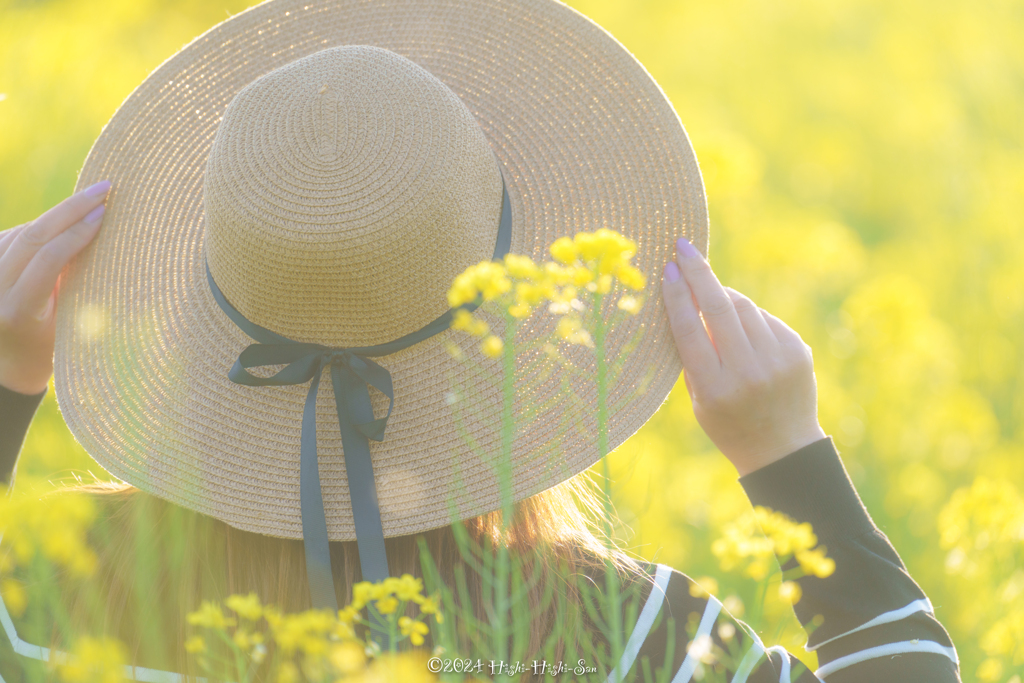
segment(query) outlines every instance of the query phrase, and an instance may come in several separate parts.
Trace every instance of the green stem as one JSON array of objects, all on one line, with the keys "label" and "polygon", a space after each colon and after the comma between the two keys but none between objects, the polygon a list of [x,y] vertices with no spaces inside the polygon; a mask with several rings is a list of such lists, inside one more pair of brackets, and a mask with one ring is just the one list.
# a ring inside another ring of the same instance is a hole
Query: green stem
[{"label": "green stem", "polygon": [[613,662],[618,662],[624,649],[620,586],[619,579],[611,554],[614,550],[612,516],[611,479],[608,458],[608,432],[607,428],[608,414],[608,370],[605,349],[606,325],[602,313],[603,294],[597,292],[594,297],[595,330],[594,339],[597,375],[598,403],[597,411],[598,433],[598,450],[602,465],[604,520],[606,548],[609,552],[606,575],[606,584],[609,612],[608,616],[611,639]]},{"label": "green stem", "polygon": [[502,356],[503,369],[502,388],[501,460],[499,464],[502,501],[502,522],[501,537],[497,547],[498,557],[495,580],[495,607],[492,628],[494,640],[494,649],[499,661],[508,661],[508,639],[510,603],[508,593],[508,584],[510,557],[505,541],[506,533],[511,525],[513,514],[512,467],[512,444],[514,429],[513,416],[515,356],[514,342],[517,320],[507,312],[507,307],[502,306],[505,322],[504,346]]}]

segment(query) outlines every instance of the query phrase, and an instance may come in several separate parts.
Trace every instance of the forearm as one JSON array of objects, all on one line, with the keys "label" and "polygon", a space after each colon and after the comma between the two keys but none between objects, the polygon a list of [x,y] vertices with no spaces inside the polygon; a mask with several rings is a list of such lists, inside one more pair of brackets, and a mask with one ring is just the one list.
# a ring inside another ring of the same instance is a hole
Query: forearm
[{"label": "forearm", "polygon": [[0,481],[5,485],[11,481],[13,471],[30,424],[46,391],[31,396],[14,392],[0,385]]},{"label": "forearm", "polygon": [[[784,513],[799,522],[811,522],[819,541],[837,565],[834,573],[825,579],[809,576],[798,579],[803,596],[793,609],[806,629],[819,614],[824,620],[812,632],[806,647],[819,653],[819,676],[833,683],[870,680],[928,681],[932,683],[959,682],[956,654],[947,632],[935,618],[930,602],[911,576],[884,534],[876,527],[853,486],[830,438],[823,439],[739,479],[753,505],[762,505]],[[794,560],[783,569],[797,565]]]}]

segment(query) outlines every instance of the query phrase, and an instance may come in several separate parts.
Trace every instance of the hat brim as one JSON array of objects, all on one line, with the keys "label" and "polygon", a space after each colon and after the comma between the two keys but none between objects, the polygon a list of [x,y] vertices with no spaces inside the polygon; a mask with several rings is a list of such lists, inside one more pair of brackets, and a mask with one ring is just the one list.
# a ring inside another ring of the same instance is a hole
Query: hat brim
[{"label": "hat brim", "polygon": [[[608,33],[576,11],[554,0],[464,0],[387,2],[270,0],[214,26],[161,65],[126,99],[95,142],[80,173],[78,189],[104,178],[113,183],[101,232],[64,274],[58,303],[55,378],[57,398],[66,423],[87,452],[107,471],[140,489],[248,531],[288,538],[302,538],[299,492],[299,445],[306,386],[248,387],[231,383],[227,372],[250,341],[218,308],[205,282],[202,173],[223,110],[240,89],[275,68],[329,46],[370,45],[392,50],[425,68],[454,90],[477,119],[505,174],[514,217],[511,251],[543,260],[556,237],[610,227],[638,244],[633,263],[648,276],[648,296],[639,313],[611,331],[605,355],[614,360],[633,333],[642,333],[608,395],[623,406],[609,416],[608,447],[612,450],[636,432],[663,403],[681,373],[658,282],[678,236],[686,236],[706,254],[708,223],[703,184],[691,144],[668,99],[638,61]],[[460,519],[500,508],[500,488],[478,453],[500,450],[500,365],[478,353],[477,340],[451,329],[393,355],[374,359],[391,372],[396,400],[383,442],[370,442],[385,536],[418,533],[450,523],[453,501]],[[519,463],[513,486],[517,500],[546,489],[592,466],[599,458],[596,422],[597,391],[592,375],[570,380],[580,402],[563,401],[516,432],[513,453]],[[356,539],[330,382],[323,383],[318,400],[318,448],[330,540]],[[478,394],[453,404],[451,382],[471,377],[446,349],[449,341],[480,366],[469,385]],[[551,331],[550,319],[538,313],[522,329],[526,340]],[[578,367],[592,366],[592,350],[577,345],[564,351]],[[524,415],[544,397],[518,392],[515,414]],[[377,416],[387,410],[386,398],[371,391]],[[532,358],[520,358],[523,376]],[[546,450],[562,434],[558,451]]]}]

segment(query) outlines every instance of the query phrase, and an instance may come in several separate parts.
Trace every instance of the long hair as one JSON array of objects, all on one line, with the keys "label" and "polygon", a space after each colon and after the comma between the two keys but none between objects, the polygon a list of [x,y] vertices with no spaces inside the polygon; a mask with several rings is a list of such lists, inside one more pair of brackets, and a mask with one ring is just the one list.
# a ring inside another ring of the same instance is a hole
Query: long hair
[{"label": "long hair", "polygon": [[[235,529],[220,521],[155,497],[127,484],[99,483],[64,489],[51,495],[89,495],[97,505],[99,519],[89,537],[99,559],[97,572],[84,589],[58,579],[60,604],[66,606],[71,632],[115,636],[127,645],[131,664],[199,676],[193,658],[186,654],[185,641],[191,633],[184,617],[204,600],[224,600],[228,595],[255,592],[264,604],[274,604],[287,613],[311,608],[302,541],[272,537]],[[474,546],[486,549],[507,546],[510,557],[524,568],[530,579],[524,602],[531,616],[526,654],[534,656],[555,642],[554,657],[574,656],[601,639],[579,589],[580,581],[594,585],[611,569],[625,587],[651,581],[638,563],[607,539],[600,517],[604,510],[593,481],[584,473],[515,504],[514,518],[503,536],[500,510],[458,523],[413,535],[385,539],[391,575],[409,574],[422,578],[421,542],[428,551],[439,580],[456,595],[468,596],[470,604],[442,605],[452,618],[467,608],[481,624],[489,620],[482,577],[468,565],[455,533],[463,529]],[[356,542],[330,542],[335,587],[342,605],[351,597],[353,584],[361,580]],[[459,648],[467,654],[473,646],[470,629],[459,630]],[[559,607],[550,597],[553,587],[564,601]],[[556,612],[567,607],[570,619],[561,612],[556,629]],[[52,633],[53,646],[59,647],[57,628]]]}]

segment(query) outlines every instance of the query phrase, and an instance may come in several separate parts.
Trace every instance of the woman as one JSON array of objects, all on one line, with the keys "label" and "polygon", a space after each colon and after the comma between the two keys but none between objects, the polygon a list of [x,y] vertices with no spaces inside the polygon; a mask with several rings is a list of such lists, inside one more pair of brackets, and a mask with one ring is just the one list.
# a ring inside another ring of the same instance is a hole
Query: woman
[{"label": "woman", "polygon": [[[683,369],[697,420],[735,467],[751,500],[812,524],[838,566],[831,578],[800,578],[803,598],[795,608],[803,625],[824,617],[810,638],[822,668],[796,676],[795,658],[735,625],[742,655],[731,681],[959,681],[953,644],[885,537],[872,523],[818,419],[810,350],[788,326],[718,282],[699,250],[678,232],[707,244],[703,194],[692,150],[667,100],[637,63],[610,37],[564,6],[544,0],[507,5],[483,0],[371,7],[350,2],[303,5],[275,0],[228,20],[164,64],[127,100],[95,144],[79,180],[91,186],[0,240],[0,383],[5,411],[3,459],[10,465],[53,370],[64,418],[91,455],[129,485],[92,491],[113,531],[99,552],[108,628],[138,647],[136,666],[184,673],[181,612],[204,598],[251,590],[288,610],[330,605],[361,579],[420,572],[417,539],[425,539],[448,587],[464,575],[444,495],[417,482],[436,474],[465,494],[467,527],[478,542],[495,541],[503,501],[477,461],[457,453],[455,421],[442,419],[444,395],[410,378],[442,374],[437,338],[452,322],[442,295],[455,273],[491,254],[536,253],[554,237],[615,220],[638,243],[641,272],[663,273],[663,308],[647,303],[637,319],[675,340],[627,357],[622,382],[638,382],[643,368],[655,368],[653,390],[617,412],[607,447],[614,448],[654,412]],[[663,565],[641,567],[619,553],[605,552],[572,499],[587,494],[573,475],[593,463],[594,442],[585,440],[557,467],[516,474],[515,524],[505,541],[516,556],[540,549],[598,583],[607,560],[625,575],[638,611],[613,616],[629,639],[610,678],[691,680],[701,658],[690,642],[722,641],[731,620],[715,597],[703,598],[688,577]],[[172,534],[186,538],[164,592],[139,595],[125,557],[166,551]],[[466,424],[480,437],[496,422],[501,391],[484,389]],[[0,656],[10,681],[26,651],[9,631]],[[159,621],[124,609],[156,602],[167,612]],[[110,172],[116,199],[100,231],[109,182],[91,182]],[[139,633],[148,625],[163,636],[163,649],[146,646]],[[540,613],[531,646],[543,641],[553,615]],[[435,454],[452,452],[464,469],[449,472]],[[470,590],[472,609],[484,614],[479,584]],[[515,464],[528,463],[530,447],[516,443]],[[624,348],[623,338],[608,335],[609,358]],[[689,614],[699,615],[694,633],[684,628]],[[285,365],[276,375],[250,369]],[[331,390],[318,385],[328,369]]]},{"label": "woman", "polygon": [[[924,597],[881,532],[873,526],[835,452],[830,438],[824,436],[816,418],[816,392],[809,349],[787,325],[733,289],[723,288],[701,255],[686,240],[680,240],[678,259],[666,265],[663,285],[667,311],[698,421],[739,472],[752,503],[768,505],[812,522],[842,566],[833,578],[800,578],[804,596],[796,610],[805,625],[821,610],[827,624],[847,633],[830,638],[835,655],[821,661],[823,666],[851,657],[828,681],[862,680],[959,681],[955,666],[945,655],[910,645],[911,638],[951,646],[948,636],[929,611],[900,612],[899,608]],[[54,327],[53,294],[58,272],[94,237],[103,219],[104,184],[94,197],[87,191],[74,195],[29,224],[7,231],[0,242],[5,316],[0,394],[5,416],[0,473],[9,477],[23,436],[51,377]],[[690,596],[691,579],[674,571],[665,591],[677,613],[705,612],[714,602]],[[776,657],[763,659],[749,681],[783,680],[780,674],[792,661]],[[5,680],[18,680],[10,646],[4,643]],[[877,612],[868,629],[857,618],[866,612]],[[689,638],[681,633],[676,652],[685,653]],[[654,632],[648,638],[663,641],[649,655],[664,647],[664,632]],[[876,655],[871,650],[887,643],[898,644]],[[25,249],[17,259],[12,249]],[[807,674],[798,680],[819,680]],[[38,257],[52,252],[53,260]]]}]

